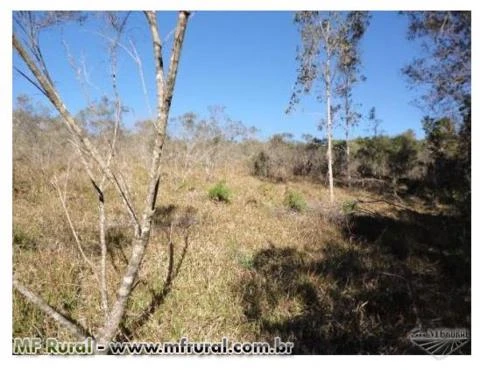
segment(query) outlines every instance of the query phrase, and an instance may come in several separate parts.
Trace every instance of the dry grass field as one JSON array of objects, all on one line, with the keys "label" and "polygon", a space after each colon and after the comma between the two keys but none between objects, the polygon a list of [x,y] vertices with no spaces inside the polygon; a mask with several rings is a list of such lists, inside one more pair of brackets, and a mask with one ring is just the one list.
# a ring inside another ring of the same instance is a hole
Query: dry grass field
[{"label": "dry grass field", "polygon": [[[199,168],[182,180],[168,164],[164,165],[155,216],[155,226],[126,315],[116,339],[124,341],[157,341],[177,340],[184,336],[193,341],[216,341],[225,336],[235,341],[258,340],[272,341],[275,336],[295,342],[294,352],[298,354],[394,354],[417,353],[406,336],[415,327],[470,327],[469,251],[453,248],[463,236],[454,232],[456,219],[444,208],[429,206],[414,198],[392,199],[365,191],[336,188],[336,203],[332,207],[328,199],[328,190],[324,185],[300,179],[276,183],[252,177],[245,163],[240,161],[217,169],[207,177]],[[99,326],[103,320],[98,285],[89,267],[80,256],[56,192],[42,172],[20,160],[14,163],[13,266],[15,276],[49,303],[89,330]],[[56,168],[61,188],[66,184],[67,206],[86,255],[97,266],[100,258],[97,203],[93,190],[74,160],[70,169]],[[109,187],[106,191],[108,259],[107,269],[109,301],[113,299],[129,255],[132,230],[117,194]],[[69,339],[70,335],[15,291],[13,309],[13,336]],[[145,191],[147,170],[133,164],[123,174],[138,208]],[[230,202],[213,201],[208,194],[209,188],[223,180],[231,192]],[[306,206],[294,211],[286,202],[287,193],[299,193]]]}]

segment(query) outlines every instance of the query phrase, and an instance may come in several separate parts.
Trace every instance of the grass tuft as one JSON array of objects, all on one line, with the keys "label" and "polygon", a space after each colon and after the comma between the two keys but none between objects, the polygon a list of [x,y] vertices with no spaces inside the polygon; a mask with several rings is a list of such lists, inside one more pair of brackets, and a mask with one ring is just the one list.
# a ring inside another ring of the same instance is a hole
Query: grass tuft
[{"label": "grass tuft", "polygon": [[211,188],[210,188],[208,192],[209,198],[215,201],[229,203],[231,202],[232,193],[231,189],[227,186],[225,181],[220,181],[222,182],[219,182]]},{"label": "grass tuft", "polygon": [[298,192],[292,191],[288,191],[285,197],[285,201],[284,202],[287,207],[294,211],[298,212],[302,212],[306,209],[307,205],[305,200],[303,196]]}]

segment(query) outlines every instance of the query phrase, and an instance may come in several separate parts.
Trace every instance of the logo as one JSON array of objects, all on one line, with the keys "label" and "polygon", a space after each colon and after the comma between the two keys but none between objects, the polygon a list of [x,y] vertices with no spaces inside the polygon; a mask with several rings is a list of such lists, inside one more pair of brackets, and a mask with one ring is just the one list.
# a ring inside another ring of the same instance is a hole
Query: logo
[{"label": "logo", "polygon": [[436,357],[444,357],[448,355],[453,354],[470,341],[470,330],[463,328],[435,328],[431,329],[415,328],[409,333],[408,337],[412,343],[427,353]]}]

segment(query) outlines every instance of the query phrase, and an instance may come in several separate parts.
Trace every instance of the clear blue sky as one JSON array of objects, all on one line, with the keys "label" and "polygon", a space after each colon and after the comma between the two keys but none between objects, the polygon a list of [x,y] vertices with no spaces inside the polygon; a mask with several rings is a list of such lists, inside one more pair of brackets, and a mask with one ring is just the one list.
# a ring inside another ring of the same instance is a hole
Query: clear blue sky
[{"label": "clear blue sky", "polygon": [[[304,98],[294,113],[286,116],[285,112],[296,76],[296,48],[299,42],[298,32],[293,22],[293,12],[223,12],[195,12],[188,26],[171,113],[171,118],[191,111],[207,116],[207,106],[224,105],[229,117],[260,128],[260,137],[265,138],[280,132],[291,132],[299,139],[302,134],[323,135],[316,128],[319,120],[324,114],[324,105],[309,97]],[[386,134],[396,134],[411,128],[422,138],[421,119],[426,114],[411,104],[420,92],[409,90],[400,71],[419,51],[418,45],[406,39],[407,18],[394,12],[372,12],[373,18],[362,43],[363,71],[368,80],[355,89],[355,100],[362,105],[361,111],[366,115],[370,107],[376,106],[378,118],[383,120],[381,127]],[[109,65],[104,39],[94,32],[99,22],[93,18],[85,26],[71,25],[44,33],[41,40],[48,67],[67,106],[74,114],[87,103],[65,55],[62,38],[66,41],[73,56],[79,60],[83,55],[94,86],[89,89],[93,97],[112,93],[108,75]],[[149,117],[135,65],[123,51],[119,61],[119,86],[124,104],[134,109],[126,118],[127,124]],[[142,57],[152,108],[155,96],[153,59],[150,36],[142,13],[131,13],[125,36],[134,40]],[[40,100],[44,100],[39,92],[20,76],[14,72],[13,95],[27,93]],[[163,38],[175,27],[176,12],[159,13],[159,25]],[[369,135],[364,120],[353,134],[362,136]],[[338,139],[343,137],[343,130],[337,129],[334,134]],[[14,65],[25,68],[14,54]],[[171,38],[164,49],[169,51]]]}]

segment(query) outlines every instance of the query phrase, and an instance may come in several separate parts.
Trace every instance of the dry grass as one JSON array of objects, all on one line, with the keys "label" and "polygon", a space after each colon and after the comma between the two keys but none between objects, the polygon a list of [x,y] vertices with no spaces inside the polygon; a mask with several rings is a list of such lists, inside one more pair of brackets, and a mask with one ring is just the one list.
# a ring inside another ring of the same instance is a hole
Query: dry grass
[{"label": "dry grass", "polygon": [[[294,341],[297,353],[400,353],[413,352],[405,336],[421,320],[426,324],[463,327],[470,325],[469,276],[454,275],[458,269],[468,270],[465,253],[456,260],[443,258],[441,242],[422,234],[433,230],[416,228],[412,215],[403,215],[401,209],[385,202],[362,204],[371,213],[348,216],[342,214],[342,204],[348,200],[379,198],[366,192],[336,189],[337,204],[330,206],[326,187],[306,181],[271,183],[249,176],[246,168],[238,167],[234,171],[224,167],[208,178],[201,172],[195,172],[183,182],[165,167],[160,189],[155,229],[118,339],[149,341],[177,340],[184,335],[193,340],[219,340],[226,335],[232,340],[274,339],[275,334]],[[50,303],[90,329],[97,327],[102,317],[98,284],[78,254],[54,190],[47,183],[32,177],[27,167],[16,166],[14,202],[14,271],[18,278]],[[68,205],[88,256],[99,262],[95,196],[84,179],[75,168],[70,180]],[[109,227],[109,297],[112,301],[129,252],[130,230],[127,217],[112,190],[106,192]],[[13,335],[69,338],[67,334],[15,293],[13,309]],[[143,168],[135,167],[124,174],[137,207],[141,206],[146,174]],[[230,204],[210,201],[207,190],[220,180],[225,180],[233,195]],[[287,191],[296,191],[306,199],[307,209],[302,213],[293,212],[283,205]],[[406,205],[417,215],[436,217],[416,200]],[[169,230],[173,221],[172,248],[168,248]],[[455,239],[449,239],[444,247],[451,250]],[[169,274],[170,252],[173,252],[173,268]]]}]

